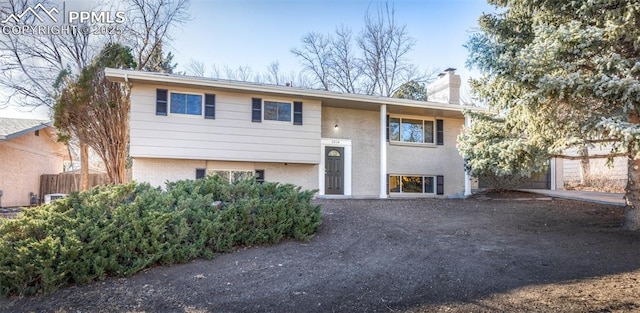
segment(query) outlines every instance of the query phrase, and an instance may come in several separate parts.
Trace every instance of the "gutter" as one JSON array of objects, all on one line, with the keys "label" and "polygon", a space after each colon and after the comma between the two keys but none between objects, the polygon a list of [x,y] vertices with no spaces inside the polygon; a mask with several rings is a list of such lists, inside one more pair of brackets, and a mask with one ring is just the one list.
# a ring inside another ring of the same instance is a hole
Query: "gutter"
[{"label": "gutter", "polygon": [[486,111],[486,109],[478,107],[453,104],[448,104],[433,102],[427,102],[386,97],[343,93],[319,90],[252,83],[231,81],[226,80],[169,74],[127,70],[109,68],[105,68],[105,76],[110,80],[123,82],[139,81],[155,83],[183,84],[201,87],[210,87],[262,93],[276,93],[291,96],[312,98],[341,100],[380,104],[385,104],[410,107],[436,109],[460,112],[464,110],[477,111]]}]

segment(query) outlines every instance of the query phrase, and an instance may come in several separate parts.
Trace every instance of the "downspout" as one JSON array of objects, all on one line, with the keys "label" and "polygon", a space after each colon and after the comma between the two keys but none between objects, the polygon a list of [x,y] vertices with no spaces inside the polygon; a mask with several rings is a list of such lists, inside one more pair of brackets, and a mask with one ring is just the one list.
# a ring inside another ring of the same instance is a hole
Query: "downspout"
[{"label": "downspout", "polygon": [[386,187],[387,171],[387,154],[386,150],[387,146],[386,139],[386,126],[387,104],[381,104],[380,107],[380,183],[380,191],[379,197],[382,199],[388,198]]}]

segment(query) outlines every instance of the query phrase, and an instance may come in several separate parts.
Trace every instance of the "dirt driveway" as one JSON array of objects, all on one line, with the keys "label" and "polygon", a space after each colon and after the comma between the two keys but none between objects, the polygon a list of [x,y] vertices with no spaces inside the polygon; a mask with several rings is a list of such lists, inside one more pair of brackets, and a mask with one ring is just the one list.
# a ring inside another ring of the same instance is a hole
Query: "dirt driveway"
[{"label": "dirt driveway", "polygon": [[115,279],[62,289],[50,295],[0,300],[0,311],[73,312],[384,312],[394,311],[445,312],[493,311],[580,312],[640,312],[640,234],[622,231],[618,226],[621,219],[621,208],[566,200],[541,201],[487,200],[426,200],[323,200],[323,224],[318,234],[308,243],[289,241],[277,245],[248,248],[210,260],[199,260],[178,266],[153,268],[127,279]]}]

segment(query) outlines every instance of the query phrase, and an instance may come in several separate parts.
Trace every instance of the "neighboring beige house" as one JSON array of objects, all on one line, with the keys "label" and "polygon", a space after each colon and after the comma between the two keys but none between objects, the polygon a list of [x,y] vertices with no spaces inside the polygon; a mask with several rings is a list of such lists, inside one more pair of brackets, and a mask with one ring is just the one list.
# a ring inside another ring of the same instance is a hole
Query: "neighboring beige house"
[{"label": "neighboring beige house", "polygon": [[[626,185],[628,169],[627,168],[627,157],[615,157],[609,166],[606,158],[589,159],[588,173],[583,173],[580,160],[573,160],[563,159],[563,169],[562,173],[557,173],[562,175],[565,185],[573,186],[578,185],[596,187],[603,185],[622,191]],[[610,153],[612,147],[609,145],[589,147],[588,152],[589,155],[606,155]],[[563,153],[570,156],[579,156],[578,149],[569,149]]]},{"label": "neighboring beige house", "polygon": [[320,197],[384,198],[409,196],[446,197],[462,196],[471,192],[470,181],[464,171],[463,161],[456,147],[456,139],[466,121],[459,103],[459,78],[451,68],[440,77],[438,90],[444,103],[427,102],[298,88],[137,71],[105,69],[108,80],[131,83],[130,154],[133,159],[133,180],[148,182],[155,186],[163,186],[166,181],[181,179],[193,179],[208,175],[220,175],[231,180],[247,175],[257,174],[260,180],[295,184],[307,189],[317,189]]},{"label": "neighboring beige house", "polygon": [[45,174],[57,174],[63,170],[64,145],[56,141],[56,135],[54,129],[49,121],[29,119],[0,118],[0,188],[2,195],[0,199],[0,207],[28,206],[30,202],[30,193],[37,194],[39,189],[40,175]]}]

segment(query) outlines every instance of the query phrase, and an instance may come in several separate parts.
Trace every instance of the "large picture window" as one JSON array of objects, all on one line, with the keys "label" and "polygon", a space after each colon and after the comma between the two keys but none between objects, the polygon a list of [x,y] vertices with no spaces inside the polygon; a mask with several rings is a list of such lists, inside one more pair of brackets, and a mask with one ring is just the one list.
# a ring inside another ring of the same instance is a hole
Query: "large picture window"
[{"label": "large picture window", "polygon": [[433,176],[402,175],[389,175],[389,193],[418,193],[431,194],[435,193],[435,177]]},{"label": "large picture window", "polygon": [[195,94],[177,93],[171,92],[170,99],[170,113],[173,114],[198,115],[202,115],[202,95]]},{"label": "large picture window", "polygon": [[391,117],[389,120],[389,140],[394,141],[412,143],[434,143],[434,122],[430,120],[424,120],[405,118]]},{"label": "large picture window", "polygon": [[292,121],[292,112],[291,108],[292,104],[287,102],[266,101],[265,99],[264,104],[264,120],[290,122]]}]

